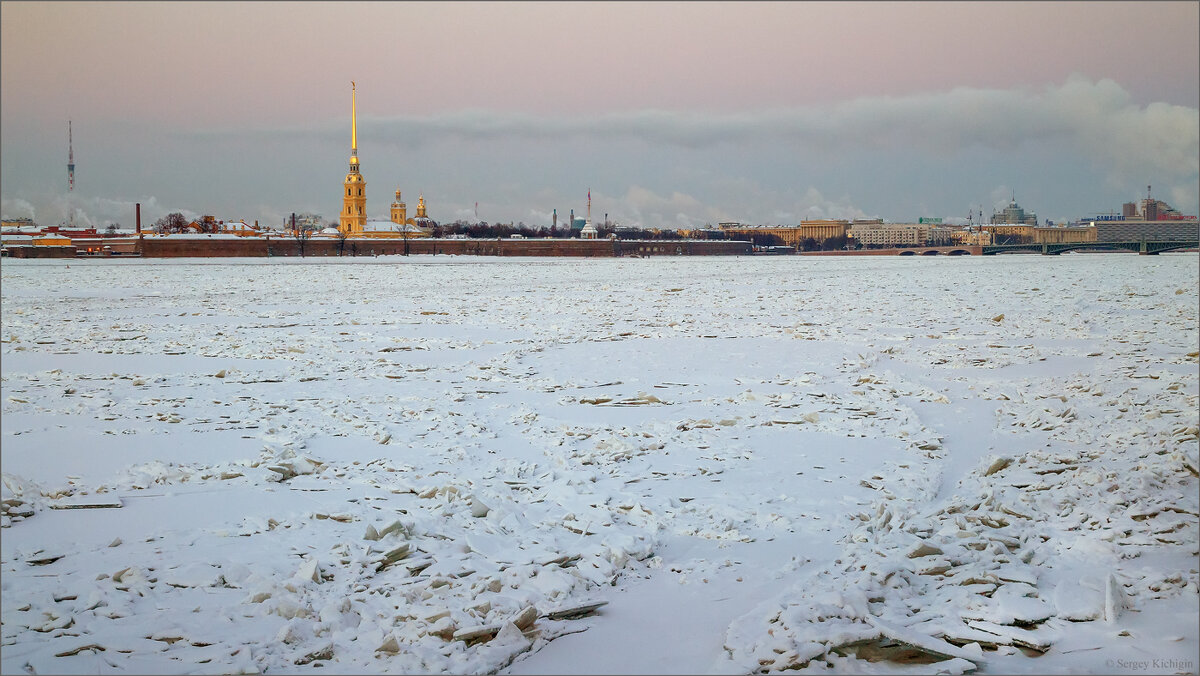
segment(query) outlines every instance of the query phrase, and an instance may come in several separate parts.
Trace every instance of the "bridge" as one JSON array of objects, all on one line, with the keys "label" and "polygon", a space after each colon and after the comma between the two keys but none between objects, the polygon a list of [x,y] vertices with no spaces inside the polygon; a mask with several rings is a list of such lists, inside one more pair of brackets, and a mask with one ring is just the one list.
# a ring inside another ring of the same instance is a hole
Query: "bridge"
[{"label": "bridge", "polygon": [[1124,251],[1135,252],[1142,255],[1156,255],[1161,252],[1168,251],[1200,248],[1200,238],[1189,240],[1149,240],[1112,242],[1108,241],[1090,242],[1032,244],[988,245],[980,247],[982,255],[991,255],[1013,253],[1037,253],[1045,255],[1057,255],[1070,251]]}]

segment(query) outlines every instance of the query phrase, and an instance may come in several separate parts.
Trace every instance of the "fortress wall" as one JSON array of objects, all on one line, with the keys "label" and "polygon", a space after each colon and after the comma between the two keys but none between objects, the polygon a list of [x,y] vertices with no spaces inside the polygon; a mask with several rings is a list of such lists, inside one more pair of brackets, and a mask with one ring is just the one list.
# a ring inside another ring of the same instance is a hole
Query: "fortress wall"
[{"label": "fortress wall", "polygon": [[35,246],[30,245],[26,246],[12,246],[8,247],[8,255],[13,258],[75,258],[76,254],[76,247],[72,246]]},{"label": "fortress wall", "polygon": [[[408,239],[407,248],[411,255],[429,254],[454,255],[579,257],[611,257],[625,255],[741,255],[750,253],[751,245],[747,242],[693,240],[661,241],[554,239],[423,239]],[[163,237],[141,239],[140,247],[143,257],[229,257],[300,256],[300,244],[292,238],[192,239]],[[304,245],[304,255],[313,257],[334,256],[349,256],[402,255],[406,251],[403,239],[349,238],[341,242],[333,238],[308,239]]]}]

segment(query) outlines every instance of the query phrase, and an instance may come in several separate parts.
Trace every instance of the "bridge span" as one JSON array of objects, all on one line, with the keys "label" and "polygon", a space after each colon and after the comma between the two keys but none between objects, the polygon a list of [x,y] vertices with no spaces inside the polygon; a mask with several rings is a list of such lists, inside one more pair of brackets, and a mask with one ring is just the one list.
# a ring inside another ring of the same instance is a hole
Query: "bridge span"
[{"label": "bridge span", "polygon": [[1150,240],[1129,242],[1094,242],[996,245],[960,245],[948,246],[816,251],[797,252],[805,256],[944,256],[1022,254],[1057,255],[1073,251],[1136,253],[1144,255],[1153,255],[1168,251],[1200,249],[1200,240]]},{"label": "bridge span", "polygon": [[1160,252],[1200,248],[1200,238],[1190,240],[1166,240],[1114,241],[1064,243],[993,245],[982,246],[982,255],[990,255],[1014,253],[1034,253],[1046,255],[1057,255],[1072,251],[1109,252],[1132,252],[1144,255],[1156,255]]}]

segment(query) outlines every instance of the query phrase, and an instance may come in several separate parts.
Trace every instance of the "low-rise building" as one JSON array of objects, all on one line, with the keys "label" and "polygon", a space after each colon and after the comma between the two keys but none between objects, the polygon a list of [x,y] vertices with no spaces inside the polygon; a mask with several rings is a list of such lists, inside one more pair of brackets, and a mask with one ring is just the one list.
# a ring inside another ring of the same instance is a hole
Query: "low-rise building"
[{"label": "low-rise building", "polygon": [[941,246],[955,243],[955,228],[929,223],[883,223],[881,219],[869,221],[856,221],[851,225],[848,235],[864,246],[877,247],[918,246]]},{"label": "low-rise building", "polygon": [[248,224],[244,221],[229,221],[220,223],[220,232],[227,234],[233,234],[244,237],[257,236],[261,234],[257,228]]},{"label": "low-rise building", "polygon": [[1051,226],[1053,227],[1036,227],[1033,231],[1033,243],[1041,244],[1088,243],[1097,241],[1097,228],[1091,227]]},{"label": "low-rise building", "polygon": [[352,237],[360,237],[378,239],[411,239],[429,237],[430,233],[413,224],[411,218],[409,223],[400,224],[389,221],[369,220],[364,223],[360,232],[353,233]]},{"label": "low-rise building", "polygon": [[1130,202],[1123,204],[1120,217],[1114,214],[1100,215],[1081,221],[1079,225],[1090,225],[1096,229],[1097,241],[1123,241],[1130,242],[1164,240],[1194,240],[1200,236],[1200,228],[1196,216],[1184,215],[1166,203],[1150,197],[1148,185],[1148,193],[1146,198],[1137,203]]},{"label": "low-rise building", "polygon": [[1099,218],[1085,222],[1096,229],[1098,241],[1144,241],[1197,239],[1200,232],[1198,221],[1193,217],[1189,219],[1155,220],[1135,220],[1117,219],[1107,220]]},{"label": "low-rise building", "polygon": [[1034,243],[1034,224],[986,224],[979,227],[990,232],[992,236],[993,243],[997,245],[1020,244],[1027,244]]},{"label": "low-rise building", "polygon": [[927,243],[929,226],[922,224],[855,223],[849,228],[848,236],[860,244],[867,247],[884,247],[923,246]]},{"label": "low-rise building", "polygon": [[70,246],[72,243],[72,239],[61,235],[51,234],[33,238],[32,243],[36,246]]},{"label": "low-rise building", "polygon": [[951,243],[967,246],[984,246],[993,244],[992,233],[985,230],[976,230],[960,229],[951,231]]},{"label": "low-rise building", "polygon": [[799,247],[806,240],[810,239],[819,243],[829,239],[845,238],[852,222],[846,220],[822,219],[801,221],[799,225],[791,226],[748,225],[734,222],[720,223],[718,227],[731,239],[744,239],[753,241],[756,237],[760,238],[765,235],[777,238],[781,245]]}]

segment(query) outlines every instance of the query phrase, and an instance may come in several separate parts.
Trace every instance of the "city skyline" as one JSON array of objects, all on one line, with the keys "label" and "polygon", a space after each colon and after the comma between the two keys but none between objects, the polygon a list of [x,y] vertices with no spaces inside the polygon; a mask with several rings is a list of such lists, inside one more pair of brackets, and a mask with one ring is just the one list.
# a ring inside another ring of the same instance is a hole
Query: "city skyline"
[{"label": "city skyline", "polygon": [[[1185,213],[1197,213],[1200,134],[1198,3],[287,3],[52,3],[2,2],[2,207],[5,218],[29,216],[46,225],[67,220],[67,126],[73,127],[77,223],[132,225],[133,203],[142,202],[144,221],[172,211],[278,223],[290,212],[313,212],[336,221],[350,140],[349,81],[358,82],[359,147],[370,218],[385,218],[394,190],[424,195],[435,221],[480,220],[542,225],[584,205],[590,187],[597,217],[645,227],[694,227],[726,221],[787,224],[810,218],[957,219],[1016,200],[1044,219],[1060,221],[1113,210],[1153,192]],[[355,41],[318,34],[340,23],[352,28]]]}]

